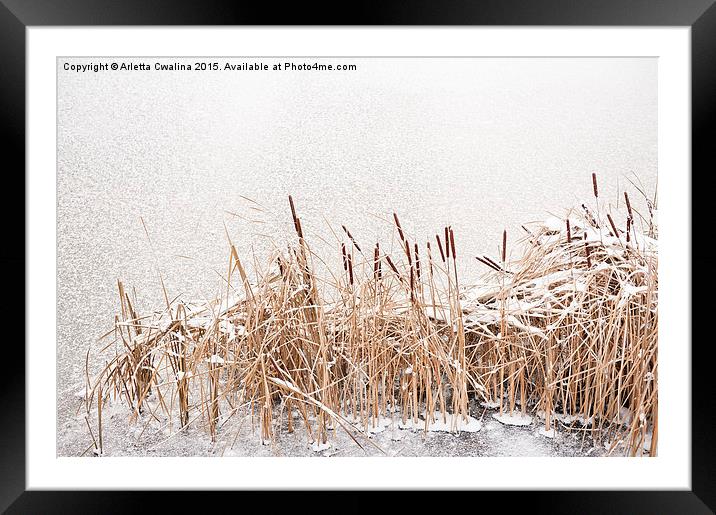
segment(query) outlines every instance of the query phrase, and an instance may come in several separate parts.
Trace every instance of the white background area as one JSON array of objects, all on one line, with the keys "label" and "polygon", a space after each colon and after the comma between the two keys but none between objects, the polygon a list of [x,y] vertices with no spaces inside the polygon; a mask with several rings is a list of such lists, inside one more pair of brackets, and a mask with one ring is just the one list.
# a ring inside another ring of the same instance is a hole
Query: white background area
[{"label": "white background area", "polygon": [[[28,186],[27,424],[28,488],[225,488],[388,487],[501,488],[689,488],[690,459],[690,308],[689,199],[690,183],[690,130],[689,29],[514,28],[414,28],[188,29],[184,28],[98,29],[32,28],[28,30]],[[533,458],[115,458],[56,458],[56,349],[57,271],[51,251],[57,248],[56,190],[56,86],[57,56],[103,56],[253,56],[541,56],[658,57],[658,153],[660,276],[659,457],[645,459]]]}]

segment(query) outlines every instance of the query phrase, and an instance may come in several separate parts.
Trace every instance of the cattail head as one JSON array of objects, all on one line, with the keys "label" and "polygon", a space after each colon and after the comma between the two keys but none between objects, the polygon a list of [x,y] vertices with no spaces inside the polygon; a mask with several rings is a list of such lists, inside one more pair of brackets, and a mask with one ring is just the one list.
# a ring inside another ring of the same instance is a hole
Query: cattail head
[{"label": "cattail head", "polygon": [[483,259],[487,262],[494,268],[499,271],[501,271],[504,269],[497,264],[497,263],[487,256],[483,256]]},{"label": "cattail head", "polygon": [[607,217],[613,232],[614,236],[617,238],[619,238],[619,233],[613,220],[610,214],[607,214]]},{"label": "cattail head", "polygon": [[454,261],[456,258],[456,253],[454,239],[454,233],[451,227],[449,228],[450,240],[450,246],[453,259]]},{"label": "cattail head", "polygon": [[506,250],[507,238],[507,234],[506,230],[503,230],[503,236],[502,255],[502,259],[503,265],[506,261]]},{"label": "cattail head", "polygon": [[362,252],[361,248],[360,248],[355,239],[348,229],[347,229],[345,225],[342,225],[342,228],[351,241],[354,247],[360,252]]},{"label": "cattail head", "polygon": [[450,257],[450,247],[449,232],[449,228],[447,227],[446,226],[444,230],[445,246],[446,256],[448,260]]},{"label": "cattail head", "polygon": [[400,237],[401,241],[405,241],[405,237],[398,217],[396,213],[393,213],[394,220]]},{"label": "cattail head", "polygon": [[482,257],[476,255],[476,259],[490,268],[496,271],[500,271],[500,268],[498,267],[493,263]]},{"label": "cattail head", "polygon": [[421,278],[420,260],[419,255],[419,248],[417,242],[414,245],[415,260],[416,270],[418,280],[422,279]]},{"label": "cattail head", "polygon": [[436,239],[441,257],[443,264],[446,260],[446,259],[442,244],[441,243],[440,236],[436,234]]},{"label": "cattail head", "polygon": [[625,190],[624,195],[626,204],[629,218],[633,218],[632,209],[629,198],[628,194]]},{"label": "cattail head", "polygon": [[597,197],[598,199],[598,189],[596,173],[592,173],[593,192],[596,199]]},{"label": "cattail head", "polygon": [[591,258],[591,250],[589,245],[588,245],[586,241],[584,244],[585,248],[587,264],[587,265],[590,269],[592,265]]},{"label": "cattail head", "polygon": [[431,276],[433,271],[432,264],[432,257],[431,246],[430,241],[427,241],[426,243],[428,262],[429,269]]},{"label": "cattail head", "polygon": [[567,242],[570,243],[571,243],[571,230],[570,223],[569,219],[566,220],[567,238]]},{"label": "cattail head", "polygon": [[345,245],[346,244],[341,243],[342,258],[343,262],[344,271],[348,271],[347,256]]},{"label": "cattail head", "polygon": [[294,203],[291,195],[288,195],[288,198],[292,215],[292,218],[295,220],[297,217]]},{"label": "cattail head", "polygon": [[380,268],[380,254],[379,245],[377,242],[374,251],[374,276],[376,280],[380,280],[381,273]]},{"label": "cattail head", "polygon": [[631,217],[628,217],[626,223],[626,239],[627,243],[630,242],[630,233],[632,220]]},{"label": "cattail head", "polygon": [[389,255],[387,255],[386,253],[385,258],[388,264],[395,273],[400,276],[400,274],[397,268],[394,264],[392,260]]},{"label": "cattail head", "polygon": [[294,203],[291,195],[288,196],[291,211],[295,229],[299,237],[303,238],[302,230],[300,220],[297,215]]},{"label": "cattail head", "polygon": [[353,269],[352,260],[352,254],[347,254],[348,271],[350,284],[353,285],[354,283]]}]

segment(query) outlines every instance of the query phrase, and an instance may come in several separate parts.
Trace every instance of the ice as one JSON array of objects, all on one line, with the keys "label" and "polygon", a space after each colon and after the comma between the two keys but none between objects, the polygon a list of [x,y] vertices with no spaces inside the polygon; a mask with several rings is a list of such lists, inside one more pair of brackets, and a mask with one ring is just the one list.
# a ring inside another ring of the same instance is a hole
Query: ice
[{"label": "ice", "polygon": [[314,452],[319,452],[330,449],[332,444],[328,441],[324,442],[326,443],[321,443],[317,441],[311,444],[311,447]]},{"label": "ice", "polygon": [[[461,416],[456,417],[451,414],[436,413],[434,419],[427,422],[427,430],[434,432],[448,432],[452,433],[469,432],[477,432],[481,430],[483,424],[478,420],[469,416],[465,417]],[[412,418],[406,420],[406,422],[399,421],[397,426],[401,429],[412,430],[416,431],[425,429],[426,425],[426,421],[423,417],[416,422]]]},{"label": "ice", "polygon": [[445,421],[440,413],[435,415],[435,420],[429,423],[428,430],[430,431],[453,432],[479,432],[482,428],[482,423],[478,420],[472,417],[456,416],[449,414],[445,415]]},{"label": "ice", "polygon": [[537,430],[537,434],[544,437],[552,439],[556,437],[557,432],[556,427],[553,426],[550,430],[547,430],[546,427],[541,427],[541,428]]},{"label": "ice", "polygon": [[493,414],[493,418],[505,425],[520,426],[529,426],[532,422],[532,417],[528,415],[524,414],[520,412],[514,412],[510,413],[497,413]]}]

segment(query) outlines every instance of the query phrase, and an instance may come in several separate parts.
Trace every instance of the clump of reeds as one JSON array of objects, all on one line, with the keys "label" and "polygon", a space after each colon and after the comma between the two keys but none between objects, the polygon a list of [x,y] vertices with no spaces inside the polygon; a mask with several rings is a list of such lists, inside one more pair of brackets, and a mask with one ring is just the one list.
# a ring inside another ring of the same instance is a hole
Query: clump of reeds
[{"label": "clump of reeds", "polygon": [[[607,226],[597,222],[601,217],[587,210],[570,213],[564,220],[552,219],[529,229],[521,257],[510,263],[509,272],[483,259],[479,259],[492,269],[493,283],[499,285],[497,291],[474,302],[465,323],[470,327],[470,339],[485,348],[473,371],[486,385],[490,399],[504,409],[514,410],[518,402],[523,413],[530,407],[544,416],[547,431],[557,422],[603,436],[610,448],[621,442],[631,454],[640,454],[645,450],[655,455],[657,440],[657,345],[658,263],[657,242],[647,235],[634,232],[632,208],[626,195],[628,212],[623,228],[619,227],[611,213],[606,214]],[[593,174],[594,197],[598,198],[597,181]]]},{"label": "clump of reeds", "polygon": [[285,251],[275,251],[251,280],[231,240],[227,276],[227,296],[207,305],[168,301],[163,312],[140,317],[122,283],[117,283],[121,309],[115,321],[113,355],[97,378],[88,381],[87,412],[96,401],[99,417],[108,396],[125,401],[136,418],[146,410],[162,412],[180,430],[194,423],[203,423],[213,441],[230,416],[246,408],[256,417],[263,442],[270,441],[283,420],[291,432],[299,422],[315,444],[326,444],[332,431],[342,428],[360,445],[359,434],[379,424],[380,418],[398,416],[415,427],[450,418],[455,432],[470,417],[468,395],[496,403],[501,411],[541,412],[548,431],[557,421],[575,429],[574,420],[580,420],[584,429],[615,443],[621,440],[632,455],[647,448],[654,456],[657,442],[657,254],[653,221],[647,234],[637,233],[629,197],[624,231],[607,212],[608,225],[583,205],[583,211],[527,229],[528,237],[510,253],[520,251],[517,260],[508,259],[506,230],[503,234],[499,263],[484,255],[477,258],[488,272],[480,290],[460,287],[455,232],[448,225],[434,237],[439,253],[433,256],[432,242],[412,241],[395,213],[393,219],[401,251],[390,256],[377,244],[366,256],[346,225],[340,245],[342,268],[330,281],[315,274],[312,252],[292,197],[289,203],[296,239]]}]

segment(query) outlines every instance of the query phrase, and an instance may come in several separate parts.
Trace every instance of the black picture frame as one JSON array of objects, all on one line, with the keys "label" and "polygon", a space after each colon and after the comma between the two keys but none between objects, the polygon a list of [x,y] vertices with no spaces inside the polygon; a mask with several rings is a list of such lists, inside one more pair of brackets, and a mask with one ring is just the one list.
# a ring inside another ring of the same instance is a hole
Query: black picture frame
[{"label": "black picture frame", "polygon": [[[7,190],[3,203],[5,232],[0,259],[7,279],[18,283],[2,295],[3,313],[15,313],[26,294],[18,270],[25,270],[25,29],[30,26],[154,25],[420,25],[691,26],[692,76],[692,172],[684,174],[684,180],[703,177],[715,168],[711,137],[716,114],[713,103],[716,90],[716,7],[713,0],[549,0],[535,1],[507,0],[433,2],[424,0],[409,3],[396,0],[345,5],[340,11],[337,3],[286,4],[175,0],[63,0],[0,0],[0,102],[2,161]],[[711,339],[699,339],[685,332],[683,345],[692,355],[692,489],[688,491],[662,491],[478,492],[468,502],[487,507],[491,497],[503,500],[508,495],[511,508],[524,507],[556,513],[712,513],[716,506],[713,426],[715,409],[708,350]],[[25,491],[25,349],[14,329],[4,332],[3,363],[0,386],[0,509],[12,513],[123,513],[150,509],[150,505],[161,506],[162,511],[189,509],[186,492],[139,493],[135,492]],[[362,509],[356,493],[341,494],[340,505],[349,509]],[[236,493],[202,492],[211,495],[211,502],[235,502]],[[692,199],[692,209],[709,204]],[[702,269],[692,256],[691,269]],[[248,502],[244,491],[239,510]],[[322,496],[320,504],[332,502]],[[703,218],[692,215],[695,224]],[[51,342],[47,352],[55,352]]]}]

